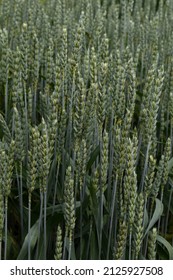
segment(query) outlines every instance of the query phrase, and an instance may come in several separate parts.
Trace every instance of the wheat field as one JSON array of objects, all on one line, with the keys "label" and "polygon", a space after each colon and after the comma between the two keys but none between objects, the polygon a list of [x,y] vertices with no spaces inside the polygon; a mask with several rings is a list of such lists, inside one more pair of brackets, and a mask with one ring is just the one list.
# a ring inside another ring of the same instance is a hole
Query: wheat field
[{"label": "wheat field", "polygon": [[168,0],[33,0],[0,0],[0,260],[54,260],[104,260],[173,260],[173,76],[173,1]]}]

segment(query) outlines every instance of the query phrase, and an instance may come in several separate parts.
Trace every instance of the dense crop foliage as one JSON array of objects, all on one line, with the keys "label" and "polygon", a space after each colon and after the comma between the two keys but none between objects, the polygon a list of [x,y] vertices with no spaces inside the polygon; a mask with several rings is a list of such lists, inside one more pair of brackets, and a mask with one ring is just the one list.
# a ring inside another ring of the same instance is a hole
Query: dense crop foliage
[{"label": "dense crop foliage", "polygon": [[0,0],[0,255],[1,259],[162,259],[173,259],[172,239],[173,235],[173,201],[172,197],[173,185],[173,10],[173,1],[169,0],[75,0]]}]

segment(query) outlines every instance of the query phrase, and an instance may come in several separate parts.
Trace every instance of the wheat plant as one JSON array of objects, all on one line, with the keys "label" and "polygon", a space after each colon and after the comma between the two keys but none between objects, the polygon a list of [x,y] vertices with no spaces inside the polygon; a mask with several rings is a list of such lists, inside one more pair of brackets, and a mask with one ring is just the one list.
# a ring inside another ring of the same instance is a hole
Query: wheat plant
[{"label": "wheat plant", "polygon": [[173,61],[172,56],[173,34],[173,2],[169,0],[57,0],[0,0],[0,7],[0,232],[0,259],[34,259],[77,260],[107,259],[148,260],[173,259],[173,77]]}]

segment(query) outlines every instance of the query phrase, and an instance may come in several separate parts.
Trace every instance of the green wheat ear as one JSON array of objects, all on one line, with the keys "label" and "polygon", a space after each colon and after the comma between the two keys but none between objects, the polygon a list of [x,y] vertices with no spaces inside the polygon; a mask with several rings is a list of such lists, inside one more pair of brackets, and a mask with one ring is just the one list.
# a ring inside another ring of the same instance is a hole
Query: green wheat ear
[{"label": "green wheat ear", "polygon": [[139,193],[137,198],[136,205],[136,213],[135,217],[134,232],[134,245],[133,249],[135,252],[135,259],[138,259],[140,251],[142,241],[143,233],[143,225],[144,207],[144,195],[143,193]]},{"label": "green wheat ear", "polygon": [[55,254],[54,256],[55,260],[61,260],[62,258],[62,243],[63,245],[62,238],[62,230],[60,226],[58,225],[56,236],[56,243],[55,250]]},{"label": "green wheat ear", "polygon": [[66,235],[69,239],[69,260],[71,257],[71,250],[73,233],[75,226],[75,214],[74,195],[74,181],[72,178],[72,170],[70,165],[67,169],[65,182],[64,197],[64,214],[66,230]]},{"label": "green wheat ear", "polygon": [[6,166],[5,170],[3,177],[3,188],[5,199],[5,241],[4,258],[6,261],[7,257],[7,249],[8,243],[7,245],[8,240],[7,236],[8,232],[8,200],[11,193],[12,181],[13,172],[14,166],[14,158],[15,146],[15,142],[16,141],[12,140],[8,148],[8,152],[3,151],[5,152],[3,154],[4,166]]},{"label": "green wheat ear", "polygon": [[151,232],[150,230],[148,242],[148,259],[151,260],[155,260],[156,258],[156,243],[157,233],[157,229],[155,228],[153,228]]},{"label": "green wheat ear", "polygon": [[126,245],[127,233],[127,226],[125,222],[126,221],[120,221],[119,227],[119,231],[117,239],[117,244],[114,250],[115,250],[115,252],[113,258],[113,259],[117,260],[121,260],[123,258]]},{"label": "green wheat ear", "polygon": [[3,129],[4,139],[7,144],[10,144],[11,140],[11,134],[8,126],[2,114],[0,112],[0,124],[2,131]]},{"label": "green wheat ear", "polygon": [[28,153],[28,172],[27,177],[28,195],[28,258],[30,261],[31,257],[31,236],[30,232],[31,228],[31,202],[32,194],[35,188],[36,188],[37,170],[37,148],[39,136],[38,129],[37,127],[31,127],[30,136],[30,149]]},{"label": "green wheat ear", "polygon": [[[173,247],[169,245],[169,250],[164,248],[166,241],[156,247],[157,232],[166,238],[171,224],[170,218],[173,189],[172,184],[173,130],[173,59],[172,55],[173,37],[173,0],[88,0],[0,0],[0,259],[11,258],[15,259],[25,257],[37,259],[105,259],[159,259],[163,257],[171,258]],[[158,219],[157,215],[163,203],[164,213]],[[156,217],[157,228],[150,228]],[[53,225],[54,219],[57,226],[56,233]],[[144,234],[146,227],[150,229]]]}]

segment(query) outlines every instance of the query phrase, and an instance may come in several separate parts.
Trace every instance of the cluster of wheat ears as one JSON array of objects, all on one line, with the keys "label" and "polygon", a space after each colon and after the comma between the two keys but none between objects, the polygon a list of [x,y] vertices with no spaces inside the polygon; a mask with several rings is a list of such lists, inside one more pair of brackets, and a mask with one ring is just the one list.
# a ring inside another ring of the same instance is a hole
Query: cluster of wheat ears
[{"label": "cluster of wheat ears", "polygon": [[0,259],[7,259],[131,259],[173,259],[172,230],[173,201],[172,197],[173,185],[173,9],[173,0],[62,0],[0,0]]}]

